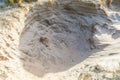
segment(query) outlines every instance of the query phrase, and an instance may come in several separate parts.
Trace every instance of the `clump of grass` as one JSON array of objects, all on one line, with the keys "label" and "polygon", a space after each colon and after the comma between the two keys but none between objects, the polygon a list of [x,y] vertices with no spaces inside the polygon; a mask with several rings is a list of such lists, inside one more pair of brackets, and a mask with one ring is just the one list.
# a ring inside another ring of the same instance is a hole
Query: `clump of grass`
[{"label": "clump of grass", "polygon": [[11,6],[12,5],[14,4],[14,0],[8,0],[8,2]]},{"label": "clump of grass", "polygon": [[111,80],[120,80],[120,62],[119,64],[119,69],[114,73],[113,74],[113,79]]},{"label": "clump of grass", "polygon": [[[4,3],[6,5],[12,5],[10,6],[17,4],[20,8],[22,6],[23,2],[29,2],[27,3],[34,2],[38,2],[40,0],[5,0],[1,2]],[[46,6],[51,7],[55,4],[55,0],[49,0],[46,2]]]},{"label": "clump of grass", "polygon": [[120,75],[113,75],[113,79],[111,80],[120,80]]},{"label": "clump of grass", "polygon": [[39,1],[37,0],[8,0],[8,4],[12,5],[17,4],[20,6],[21,6],[23,2],[28,2]]}]

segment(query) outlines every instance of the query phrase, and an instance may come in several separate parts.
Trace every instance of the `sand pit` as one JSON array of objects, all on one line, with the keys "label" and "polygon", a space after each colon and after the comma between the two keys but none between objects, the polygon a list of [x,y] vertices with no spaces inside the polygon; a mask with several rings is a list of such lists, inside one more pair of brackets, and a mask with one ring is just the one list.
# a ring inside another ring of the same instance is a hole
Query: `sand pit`
[{"label": "sand pit", "polygon": [[[0,54],[1,65],[0,80],[57,80],[76,80],[80,79],[87,80],[89,79],[85,78],[86,74],[90,73],[93,77],[96,76],[95,69],[102,70],[106,71],[106,73],[111,71],[111,73],[117,70],[119,67],[118,63],[120,62],[119,57],[119,30],[120,30],[119,26],[119,8],[115,9],[120,5],[114,5],[119,2],[113,2],[113,4],[108,7],[105,3],[100,6],[100,4],[93,1],[80,1],[74,0],[76,1],[65,1],[61,2],[57,1],[53,7],[48,7],[51,6],[47,3],[41,6],[39,3],[26,4],[26,6],[21,8],[7,8],[7,10],[0,13],[0,26],[2,26],[0,30],[0,34],[1,38],[0,37],[1,45],[0,50],[1,56]],[[100,76],[95,78],[97,79],[101,78],[101,73],[97,75]],[[96,67],[97,64],[97,69]],[[80,78],[79,77],[80,74]]]},{"label": "sand pit", "polygon": [[[22,60],[23,66],[24,69],[39,77],[43,77],[45,74],[49,73],[53,73],[62,72],[68,70],[79,63],[83,61],[91,55],[96,52],[98,52],[108,45],[107,43],[99,45],[99,37],[95,37],[99,31],[102,27],[102,25],[106,25],[104,23],[105,21],[109,23],[109,20],[106,19],[106,15],[102,12],[101,13],[97,13],[97,9],[92,6],[91,7],[88,11],[86,9],[89,8],[81,4],[80,6],[81,2],[75,2],[71,3],[67,3],[63,5],[59,6],[56,5],[56,6],[52,8],[40,7],[40,5],[35,6],[31,8],[27,15],[25,23],[25,26],[21,34],[20,38],[19,49],[27,56],[23,56],[24,59]],[[94,51],[94,52],[91,51],[95,50]],[[101,34],[103,33],[102,31]],[[101,35],[100,38],[101,40]]]},{"label": "sand pit", "polygon": [[[36,7],[36,9],[34,8],[29,12],[27,17],[26,24],[25,28],[24,28],[20,37],[20,41],[19,46],[20,50],[26,54],[29,58],[25,58],[26,61],[23,61],[24,67],[25,69],[38,76],[43,76],[46,72],[49,73],[61,72],[67,70],[73,66],[77,64],[87,58],[87,57],[92,54],[88,54],[86,53],[92,49],[92,48],[96,48],[93,41],[92,40],[92,32],[90,31],[90,27],[86,25],[84,25],[81,27],[82,24],[80,20],[82,20],[78,13],[68,13],[68,10],[64,9],[58,9],[60,8],[54,9],[44,9]],[[53,12],[54,10],[54,14]]]}]

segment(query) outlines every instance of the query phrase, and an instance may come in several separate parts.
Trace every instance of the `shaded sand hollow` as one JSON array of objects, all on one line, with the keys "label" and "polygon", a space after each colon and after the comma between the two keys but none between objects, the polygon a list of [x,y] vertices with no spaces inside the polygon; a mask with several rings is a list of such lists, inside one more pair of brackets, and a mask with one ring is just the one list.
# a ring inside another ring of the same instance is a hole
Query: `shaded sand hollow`
[{"label": "shaded sand hollow", "polygon": [[58,0],[52,5],[46,2],[42,4],[42,1],[34,3],[27,4],[26,2],[24,7],[18,8],[5,7],[0,10],[0,80],[97,80],[95,79],[102,80],[113,80],[114,74],[119,76],[118,72],[120,68],[119,66],[120,58],[120,44],[119,46],[120,40],[120,26],[119,21],[120,23],[120,17],[119,8],[120,0],[113,0],[113,2],[107,2],[110,0],[65,0],[67,1]]}]

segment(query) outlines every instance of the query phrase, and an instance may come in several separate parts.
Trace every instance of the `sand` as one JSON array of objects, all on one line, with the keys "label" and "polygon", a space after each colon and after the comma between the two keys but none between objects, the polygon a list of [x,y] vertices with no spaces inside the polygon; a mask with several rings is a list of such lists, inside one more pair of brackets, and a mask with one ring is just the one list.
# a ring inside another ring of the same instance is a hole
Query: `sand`
[{"label": "sand", "polygon": [[[74,1],[70,2],[69,0],[64,2],[59,2],[55,5],[51,7],[47,6],[47,4],[41,6],[40,3],[36,3],[26,4],[26,6],[21,8],[15,8],[7,7],[5,11],[0,12],[0,27],[1,25],[0,34],[0,80],[76,80],[81,79],[80,74],[87,73],[95,73],[94,68],[98,64],[102,70],[107,71],[112,73],[119,69],[119,64],[120,58],[119,60],[120,53],[119,55],[120,49],[119,51],[120,46],[119,29],[120,24],[119,23],[119,9],[115,11],[116,6],[111,4],[112,9],[108,7],[104,6],[104,8],[100,8],[100,10],[91,3]],[[100,77],[96,77],[92,80],[101,78],[101,72],[99,76]],[[93,78],[96,75],[92,74]],[[109,73],[105,74],[109,76]],[[83,79],[84,80],[88,79]]]}]

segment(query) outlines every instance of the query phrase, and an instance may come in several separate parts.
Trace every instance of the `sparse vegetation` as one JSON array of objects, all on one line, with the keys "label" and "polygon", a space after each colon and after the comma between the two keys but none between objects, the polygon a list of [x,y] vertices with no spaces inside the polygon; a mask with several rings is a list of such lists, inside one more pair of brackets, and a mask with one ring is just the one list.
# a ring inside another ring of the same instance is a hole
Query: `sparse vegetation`
[{"label": "sparse vegetation", "polygon": [[20,6],[24,1],[27,2],[38,1],[36,0],[9,0],[9,4],[13,4],[12,5],[16,3]]},{"label": "sparse vegetation", "polygon": [[[23,6],[21,5],[25,2],[31,3],[29,2],[36,2],[40,0],[2,0],[4,1],[0,2],[0,6],[7,5],[12,5],[10,6],[17,4],[19,6]],[[53,6],[55,2],[55,0],[48,0],[48,2],[46,2],[49,6]]]},{"label": "sparse vegetation", "polygon": [[39,1],[37,0],[5,0],[0,3],[4,3],[10,5],[18,4],[18,6],[22,6],[20,5],[24,2],[30,2]]},{"label": "sparse vegetation", "polygon": [[112,80],[120,80],[120,75],[116,74],[115,75],[114,73],[113,78]]}]

